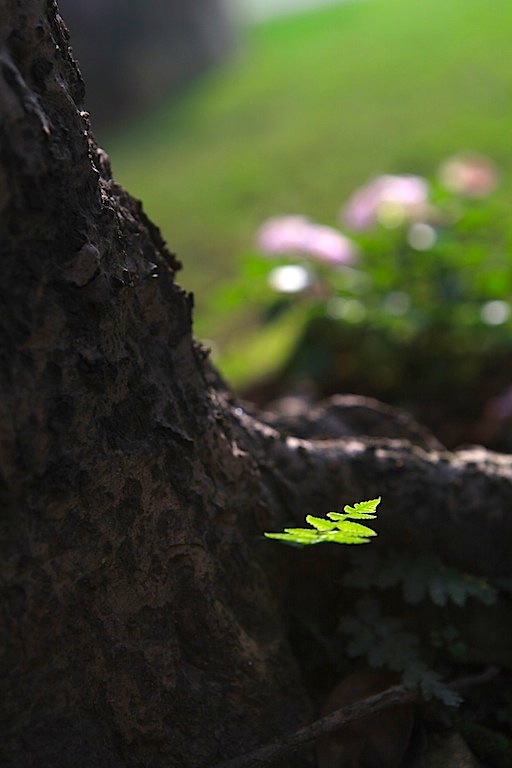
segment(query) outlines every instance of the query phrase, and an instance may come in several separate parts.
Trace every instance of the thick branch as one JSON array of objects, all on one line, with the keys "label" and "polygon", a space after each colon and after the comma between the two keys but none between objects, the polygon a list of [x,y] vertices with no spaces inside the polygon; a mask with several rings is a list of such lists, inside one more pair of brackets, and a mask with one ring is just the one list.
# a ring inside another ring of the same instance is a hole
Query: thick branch
[{"label": "thick branch", "polygon": [[344,437],[337,440],[306,440],[283,435],[234,408],[240,444],[250,442],[249,450],[256,459],[263,477],[274,494],[275,506],[285,511],[278,525],[302,522],[306,514],[323,514],[345,503],[382,496],[383,500],[376,528],[382,539],[400,546],[433,551],[458,568],[491,577],[508,577],[510,573],[510,542],[512,538],[512,457],[491,452],[477,446],[455,452],[426,450],[406,440]]}]

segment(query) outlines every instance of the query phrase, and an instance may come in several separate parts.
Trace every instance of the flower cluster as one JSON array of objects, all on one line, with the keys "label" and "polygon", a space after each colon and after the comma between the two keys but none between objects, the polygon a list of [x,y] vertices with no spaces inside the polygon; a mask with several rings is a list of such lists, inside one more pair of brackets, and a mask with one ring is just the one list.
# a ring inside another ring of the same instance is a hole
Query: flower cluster
[{"label": "flower cluster", "polygon": [[[438,227],[445,224],[443,212],[432,201],[432,184],[422,177],[415,175],[399,175],[385,174],[374,178],[354,192],[340,210],[339,222],[354,233],[352,237],[333,227],[318,223],[303,215],[284,215],[271,218],[264,222],[257,232],[256,242],[259,253],[273,258],[284,257],[300,260],[299,264],[277,267],[269,273],[269,283],[277,292],[296,293],[308,290],[315,281],[311,271],[303,260],[332,267],[355,267],[360,259],[361,247],[354,239],[378,227],[390,230],[404,228],[407,246],[417,251],[430,251],[437,242]],[[452,157],[443,162],[439,169],[437,183],[446,193],[462,198],[483,198],[494,190],[498,182],[497,170],[490,159],[474,153],[464,153]]]}]

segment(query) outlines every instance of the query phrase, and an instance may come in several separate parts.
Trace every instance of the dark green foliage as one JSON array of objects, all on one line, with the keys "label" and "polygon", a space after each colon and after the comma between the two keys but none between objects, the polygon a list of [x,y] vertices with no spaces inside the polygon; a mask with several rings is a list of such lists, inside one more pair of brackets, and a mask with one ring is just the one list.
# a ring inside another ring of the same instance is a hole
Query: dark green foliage
[{"label": "dark green foliage", "polygon": [[[443,564],[437,556],[430,554],[412,554],[389,550],[382,555],[375,551],[361,552],[344,576],[343,583],[347,586],[365,591],[386,593],[381,600],[375,597],[365,597],[356,603],[354,614],[342,617],[338,630],[347,637],[346,653],[352,657],[364,657],[372,667],[383,667],[402,673],[403,684],[419,690],[425,700],[434,698],[451,707],[461,702],[460,696],[443,683],[437,669],[458,661],[465,655],[466,645],[458,630],[450,624],[445,610],[452,604],[462,608],[470,598],[488,605],[496,601],[496,590],[484,580],[458,571]],[[395,606],[396,615],[387,615],[382,607],[385,598]],[[428,631],[421,627],[422,613],[429,617]],[[422,604],[421,615],[407,607]]]},{"label": "dark green foliage", "polygon": [[393,588],[400,588],[405,602],[414,605],[428,599],[438,606],[445,607],[451,602],[458,606],[464,606],[469,598],[472,597],[487,605],[494,603],[496,598],[496,590],[483,579],[456,570],[443,564],[438,556],[432,554],[402,553],[390,549],[384,556],[372,551],[364,554],[344,577],[344,583],[348,586],[364,589],[375,588],[382,590]]},{"label": "dark green foliage", "polygon": [[382,667],[402,673],[402,681],[408,687],[419,690],[426,701],[435,698],[450,706],[458,705],[461,700],[459,695],[442,683],[440,675],[431,669],[424,660],[419,636],[406,630],[403,619],[383,615],[378,601],[371,598],[364,598],[356,604],[356,615],[344,617],[339,624],[340,632],[349,638],[346,648],[347,654],[352,657],[365,657],[371,667]]}]

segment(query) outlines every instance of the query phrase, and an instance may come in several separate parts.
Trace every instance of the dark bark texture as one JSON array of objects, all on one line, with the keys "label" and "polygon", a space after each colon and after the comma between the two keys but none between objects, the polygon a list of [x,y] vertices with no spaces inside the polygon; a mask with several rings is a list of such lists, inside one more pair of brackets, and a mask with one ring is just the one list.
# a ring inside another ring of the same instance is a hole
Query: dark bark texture
[{"label": "dark bark texture", "polygon": [[[241,754],[306,722],[312,711],[288,638],[287,579],[305,579],[313,559],[263,540],[260,533],[349,502],[381,495],[385,501],[380,522],[381,537],[399,546],[433,548],[455,565],[498,577],[508,577],[512,519],[512,466],[509,458],[476,449],[449,455],[401,414],[371,403],[342,398],[310,415],[281,423],[269,414],[268,423],[242,409],[209,366],[205,352],[193,342],[191,328],[192,298],[173,280],[179,265],[137,203],[113,181],[106,155],[95,145],[84,108],[84,88],[53,0],[5,0],[0,7],[0,355],[0,456],[2,628],[0,765],[11,768],[202,768]],[[328,583],[334,559],[315,558],[316,577]]]}]

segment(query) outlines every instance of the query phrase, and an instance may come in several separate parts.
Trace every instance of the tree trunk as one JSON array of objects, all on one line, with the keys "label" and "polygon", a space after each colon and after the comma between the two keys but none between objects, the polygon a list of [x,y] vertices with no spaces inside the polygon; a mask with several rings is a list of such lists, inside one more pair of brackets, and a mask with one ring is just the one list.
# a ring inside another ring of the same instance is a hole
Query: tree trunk
[{"label": "tree trunk", "polygon": [[[262,539],[260,533],[352,501],[383,495],[382,542],[437,550],[453,563],[495,576],[508,576],[512,497],[510,459],[479,450],[447,454],[395,412],[362,402],[366,435],[359,435],[351,401],[338,401],[305,423],[274,426],[245,412],[223,385],[191,334],[192,298],[173,281],[179,265],[137,203],[113,181],[106,155],[95,145],[83,107],[84,88],[53,0],[5,0],[0,12],[0,193],[1,311],[0,496],[2,503],[2,577],[4,616],[2,635],[2,766],[49,768],[208,767],[306,722],[312,707],[289,642],[287,585],[313,568],[320,583],[329,583],[334,560],[284,549]],[[323,438],[315,440],[315,418]],[[393,440],[381,435],[393,428]]]}]

